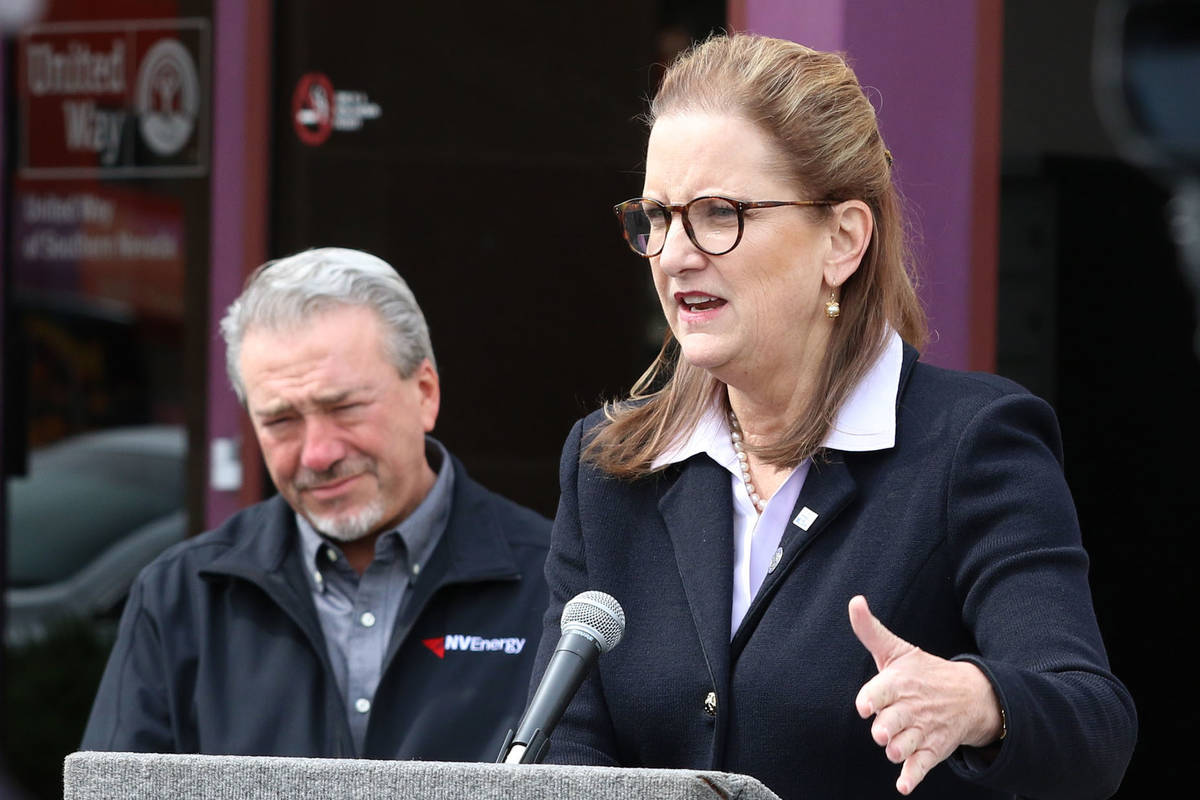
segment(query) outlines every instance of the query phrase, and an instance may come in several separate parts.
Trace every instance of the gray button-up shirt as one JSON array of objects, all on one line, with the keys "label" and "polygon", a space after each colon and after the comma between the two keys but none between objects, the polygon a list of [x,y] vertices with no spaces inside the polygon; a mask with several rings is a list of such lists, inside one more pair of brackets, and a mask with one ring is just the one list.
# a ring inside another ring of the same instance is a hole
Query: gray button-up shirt
[{"label": "gray button-up shirt", "polygon": [[416,509],[395,528],[377,538],[374,559],[360,577],[350,566],[336,542],[319,535],[302,515],[296,514],[306,571],[336,680],[345,700],[356,751],[361,753],[375,694],[381,676],[383,661],[395,623],[424,566],[445,531],[451,508],[454,478],[452,465],[444,446],[430,437],[426,437],[426,458],[437,474],[433,487]]}]

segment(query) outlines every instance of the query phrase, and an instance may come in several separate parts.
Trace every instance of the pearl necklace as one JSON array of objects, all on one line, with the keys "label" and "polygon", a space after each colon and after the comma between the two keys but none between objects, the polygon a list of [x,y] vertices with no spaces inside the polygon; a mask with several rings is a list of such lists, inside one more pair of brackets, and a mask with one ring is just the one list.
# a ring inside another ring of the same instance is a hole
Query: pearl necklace
[{"label": "pearl necklace", "polygon": [[753,483],[748,462],[748,456],[744,450],[742,429],[735,413],[731,409],[729,414],[731,442],[738,458],[742,479],[748,494],[757,512],[761,514],[765,507],[765,502],[758,493]]}]

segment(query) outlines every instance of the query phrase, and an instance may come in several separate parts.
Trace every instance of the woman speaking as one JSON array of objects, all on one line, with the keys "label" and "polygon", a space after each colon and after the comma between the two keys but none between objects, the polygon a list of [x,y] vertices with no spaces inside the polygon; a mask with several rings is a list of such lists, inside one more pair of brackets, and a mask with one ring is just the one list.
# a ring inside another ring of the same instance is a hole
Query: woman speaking
[{"label": "woman speaking", "polygon": [[552,595],[533,686],[552,655],[563,604],[585,589],[617,597],[629,619],[620,648],[603,655],[552,736],[548,760],[563,763],[712,769],[753,775],[783,798],[863,798],[913,792],[927,798],[1104,797],[1116,792],[1137,736],[1133,700],[1111,671],[1093,612],[1078,522],[1062,470],[1058,423],[1048,405],[1002,377],[942,370],[917,360],[927,329],[909,274],[903,219],[873,109],[844,59],[782,40],[737,35],[712,38],[682,55],[666,72],[652,104],[643,194],[614,208],[630,248],[646,260],[670,331],[662,352],[627,397],[575,424],[561,461],[561,495],[546,572]]}]

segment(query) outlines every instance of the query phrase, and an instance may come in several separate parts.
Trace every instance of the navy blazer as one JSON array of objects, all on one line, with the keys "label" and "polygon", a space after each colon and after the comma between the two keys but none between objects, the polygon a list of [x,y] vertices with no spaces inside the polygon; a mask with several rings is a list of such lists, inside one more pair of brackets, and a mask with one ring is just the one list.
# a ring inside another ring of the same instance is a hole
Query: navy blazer
[{"label": "navy blazer", "polygon": [[791,523],[783,536],[783,559],[765,581],[731,641],[732,549],[731,474],[702,454],[635,481],[613,479],[578,458],[588,430],[603,419],[597,413],[574,425],[560,462],[561,496],[545,571],[552,597],[530,689],[536,686],[559,637],[562,605],[584,589],[610,592],[625,608],[627,625],[622,643],[601,658],[552,734],[548,762],[722,770],[754,775],[783,798],[895,797],[899,766],[891,764],[854,708],[855,693],[876,672],[872,658],[851,631],[846,605],[854,594],[865,594],[874,613],[896,634],[939,656],[969,658],[987,674],[1007,715],[1007,735],[990,761],[968,747],[933,769],[916,791],[922,799],[1021,796],[1070,798],[1109,796],[1119,784],[1136,739],[1136,715],[1129,692],[1112,674],[1094,615],[1077,517],[1061,466],[1060,433],[1051,407],[1011,382],[992,375],[959,373],[919,363],[916,351],[906,345],[897,404],[896,445],[873,453],[829,451],[814,462],[791,517],[806,506],[818,515],[807,531]]}]

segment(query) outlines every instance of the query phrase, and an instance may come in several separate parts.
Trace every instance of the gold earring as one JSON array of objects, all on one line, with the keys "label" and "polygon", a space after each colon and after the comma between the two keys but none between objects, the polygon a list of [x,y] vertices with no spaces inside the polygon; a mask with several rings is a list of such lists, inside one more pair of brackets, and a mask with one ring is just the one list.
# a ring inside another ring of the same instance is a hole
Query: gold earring
[{"label": "gold earring", "polygon": [[837,318],[840,314],[840,306],[837,300],[835,291],[831,290],[831,295],[830,300],[825,303],[825,312],[828,318],[833,319]]}]

